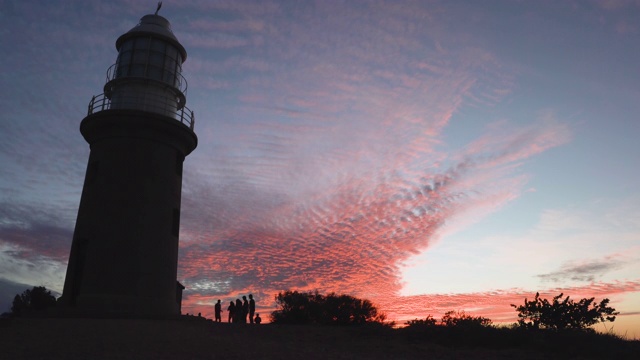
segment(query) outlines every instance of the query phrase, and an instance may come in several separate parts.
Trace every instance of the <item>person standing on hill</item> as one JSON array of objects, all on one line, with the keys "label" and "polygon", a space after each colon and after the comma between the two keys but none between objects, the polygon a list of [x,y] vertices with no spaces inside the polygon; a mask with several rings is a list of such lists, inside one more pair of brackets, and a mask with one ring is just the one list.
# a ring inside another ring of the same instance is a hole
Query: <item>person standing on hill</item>
[{"label": "person standing on hill", "polygon": [[235,310],[234,323],[238,323],[238,324],[242,322],[243,314],[243,306],[242,302],[238,297],[235,302]]},{"label": "person standing on hill", "polygon": [[215,322],[221,322],[221,310],[222,312],[221,304],[221,300],[219,299],[218,298],[217,302],[214,307],[215,318]]},{"label": "person standing on hill", "polygon": [[249,321],[252,325],[254,322],[255,304],[252,294],[249,294]]},{"label": "person standing on hill", "polygon": [[247,317],[249,312],[249,303],[246,296],[242,296],[243,300],[242,307],[243,321],[246,325],[247,321]]},{"label": "person standing on hill", "polygon": [[235,310],[235,306],[234,301],[231,301],[229,306],[228,307],[228,322],[231,323],[232,321],[235,322],[235,317],[236,315]]}]

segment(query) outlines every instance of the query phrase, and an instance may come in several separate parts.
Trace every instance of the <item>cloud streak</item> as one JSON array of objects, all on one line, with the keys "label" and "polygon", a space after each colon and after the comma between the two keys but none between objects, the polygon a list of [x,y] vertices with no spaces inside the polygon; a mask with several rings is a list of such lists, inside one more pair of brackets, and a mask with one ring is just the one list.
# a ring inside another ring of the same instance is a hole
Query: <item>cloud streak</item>
[{"label": "cloud streak", "polygon": [[625,266],[627,262],[618,256],[608,256],[601,260],[594,260],[579,262],[569,262],[561,266],[561,267],[558,271],[537,275],[544,282],[560,282],[567,281],[592,282],[607,273]]}]

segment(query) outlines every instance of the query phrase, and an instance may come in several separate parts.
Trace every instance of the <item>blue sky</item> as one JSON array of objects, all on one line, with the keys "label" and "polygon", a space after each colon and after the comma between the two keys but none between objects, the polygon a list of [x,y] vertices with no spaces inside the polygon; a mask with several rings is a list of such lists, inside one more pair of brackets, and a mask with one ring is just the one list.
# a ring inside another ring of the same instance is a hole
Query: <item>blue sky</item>
[{"label": "blue sky", "polygon": [[[369,298],[396,320],[438,315],[450,310],[467,310],[496,320],[513,321],[515,313],[508,305],[540,291],[550,296],[562,292],[573,297],[611,297],[611,304],[622,312],[614,328],[640,337],[640,221],[639,171],[640,97],[639,2],[634,0],[552,1],[195,1],[165,2],[161,11],[188,52],[183,74],[188,79],[187,106],[195,112],[199,146],[185,161],[179,278],[186,286],[185,311],[211,313],[213,301],[252,292],[263,310],[272,309],[274,293],[286,289],[336,291]],[[61,292],[89,148],[77,130],[92,96],[102,92],[107,68],[116,60],[115,40],[156,7],[147,1],[4,1],[0,1],[2,50],[0,142],[0,286],[4,305],[21,286],[43,285]]]}]

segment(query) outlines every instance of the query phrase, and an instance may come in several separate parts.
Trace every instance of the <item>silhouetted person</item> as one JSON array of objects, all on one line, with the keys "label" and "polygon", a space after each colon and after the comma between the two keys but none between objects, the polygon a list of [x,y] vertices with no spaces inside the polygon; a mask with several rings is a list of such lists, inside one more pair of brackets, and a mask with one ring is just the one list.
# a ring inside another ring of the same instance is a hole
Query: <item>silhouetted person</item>
[{"label": "silhouetted person", "polygon": [[259,324],[258,325],[261,323],[261,319],[258,313],[256,313],[255,316],[255,324]]},{"label": "silhouetted person", "polygon": [[247,321],[247,317],[249,313],[249,303],[246,296],[243,296],[243,321],[246,325]]},{"label": "silhouetted person", "polygon": [[243,306],[242,301],[238,298],[237,297],[235,304],[236,313],[234,317],[234,323],[241,323],[244,315],[243,314]]},{"label": "silhouetted person", "polygon": [[218,300],[214,307],[215,318],[215,322],[221,322],[221,314],[222,310],[221,305],[221,301],[219,298]]},{"label": "silhouetted person", "polygon": [[229,306],[227,310],[228,310],[228,322],[230,323],[235,320],[235,318],[236,314],[234,301],[231,301]]},{"label": "silhouetted person", "polygon": [[252,325],[254,322],[255,304],[252,294],[249,294],[249,321]]}]

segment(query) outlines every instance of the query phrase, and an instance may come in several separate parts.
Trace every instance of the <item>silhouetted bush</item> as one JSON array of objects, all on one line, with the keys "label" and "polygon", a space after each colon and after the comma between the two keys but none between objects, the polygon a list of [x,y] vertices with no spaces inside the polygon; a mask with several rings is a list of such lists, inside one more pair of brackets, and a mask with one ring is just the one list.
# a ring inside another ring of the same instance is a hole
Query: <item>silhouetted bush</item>
[{"label": "silhouetted bush", "polygon": [[431,327],[435,326],[456,327],[487,327],[491,326],[492,322],[490,319],[484,317],[468,315],[463,311],[447,311],[439,322],[429,314],[426,319],[416,319],[408,321],[404,324],[410,327]]},{"label": "silhouetted bush", "polygon": [[369,300],[360,299],[347,295],[339,295],[332,293],[325,296],[315,292],[286,291],[276,294],[275,299],[279,309],[271,313],[271,322],[276,323],[299,324],[336,324],[340,325],[357,324],[362,324],[374,322],[382,323],[385,318]]},{"label": "silhouetted bush", "polygon": [[415,319],[407,322],[405,327],[396,330],[411,343],[429,343],[457,349],[472,349],[476,348],[493,349],[511,349],[524,351],[528,353],[537,354],[542,358],[623,359],[635,359],[640,349],[640,340],[629,341],[612,334],[605,334],[568,329],[564,331],[557,331],[549,329],[541,329],[537,331],[531,331],[516,324],[512,326],[500,326],[456,325],[446,326],[429,316],[425,319]]},{"label": "silhouetted bush", "polygon": [[590,326],[602,322],[609,321],[613,322],[619,313],[613,308],[608,306],[609,299],[603,299],[599,304],[594,302],[596,298],[583,298],[579,302],[575,302],[568,296],[563,300],[559,300],[563,297],[562,293],[554,297],[551,302],[546,299],[541,299],[538,292],[533,300],[529,301],[525,298],[524,305],[517,306],[513,304],[510,305],[515,308],[518,313],[518,324],[521,328],[530,329],[551,329],[558,330],[573,329],[586,330]]},{"label": "silhouetted bush", "polygon": [[472,316],[467,314],[463,311],[447,311],[441,320],[441,324],[444,326],[453,327],[455,326],[460,327],[486,327],[491,326],[492,322],[490,319],[478,316]]},{"label": "silhouetted bush", "polygon": [[428,315],[427,318],[423,319],[416,319],[410,320],[405,323],[406,326],[411,327],[411,326],[416,327],[423,327],[436,326],[437,322],[437,320],[430,315]]},{"label": "silhouetted bush", "polygon": [[14,298],[12,305],[11,310],[13,316],[20,316],[30,312],[43,310],[49,307],[55,306],[56,302],[56,298],[45,287],[39,286],[26,290],[21,294],[17,294]]},{"label": "silhouetted bush", "polygon": [[423,319],[417,319],[411,320],[405,323],[406,327],[402,331],[414,340],[420,340],[433,342],[447,346],[466,347],[504,347],[511,341],[507,334],[504,334],[504,329],[491,326],[492,322],[490,319],[478,316],[472,316],[467,314],[463,311],[447,311],[439,322],[430,315]]}]

